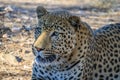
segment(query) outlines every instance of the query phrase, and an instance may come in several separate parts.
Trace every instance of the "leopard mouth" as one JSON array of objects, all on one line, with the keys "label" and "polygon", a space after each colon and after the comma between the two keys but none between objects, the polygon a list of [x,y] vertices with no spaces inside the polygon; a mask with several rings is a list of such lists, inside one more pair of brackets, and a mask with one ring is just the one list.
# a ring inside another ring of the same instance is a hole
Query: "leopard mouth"
[{"label": "leopard mouth", "polygon": [[47,53],[40,52],[40,55],[37,55],[35,59],[36,62],[39,63],[50,63],[52,62],[56,59],[56,55],[52,53],[47,52]]}]

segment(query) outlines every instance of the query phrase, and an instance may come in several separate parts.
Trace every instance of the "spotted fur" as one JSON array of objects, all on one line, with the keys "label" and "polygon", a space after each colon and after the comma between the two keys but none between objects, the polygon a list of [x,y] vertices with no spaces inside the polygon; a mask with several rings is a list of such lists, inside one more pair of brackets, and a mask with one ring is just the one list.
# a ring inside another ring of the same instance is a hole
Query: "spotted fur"
[{"label": "spotted fur", "polygon": [[65,13],[52,13],[45,11],[47,10],[40,6],[38,8],[37,6],[38,26],[36,27],[35,34],[35,42],[33,43],[33,47],[32,47],[35,58],[33,65],[32,78],[32,80],[120,80],[120,25],[119,23],[106,25],[102,28],[98,29],[94,33],[88,24],[80,20],[77,16],[73,16],[68,13],[64,12]]}]

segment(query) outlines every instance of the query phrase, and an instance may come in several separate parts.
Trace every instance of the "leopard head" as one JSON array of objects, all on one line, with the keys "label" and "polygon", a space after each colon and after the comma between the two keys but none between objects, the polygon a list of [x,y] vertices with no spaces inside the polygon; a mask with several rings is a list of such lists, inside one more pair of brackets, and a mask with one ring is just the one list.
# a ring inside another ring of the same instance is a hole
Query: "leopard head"
[{"label": "leopard head", "polygon": [[49,12],[44,8],[40,6],[38,6],[36,10],[37,14],[39,31],[38,35],[39,34],[36,38],[36,39],[33,45],[34,53],[36,58],[35,59],[36,63],[39,64],[46,65],[57,64],[64,63],[64,61],[69,60],[69,58],[73,52],[75,52],[77,40],[77,36],[76,33],[77,27],[79,27],[80,20],[79,18],[75,16],[71,16],[68,18],[61,17],[56,15],[54,15]]}]

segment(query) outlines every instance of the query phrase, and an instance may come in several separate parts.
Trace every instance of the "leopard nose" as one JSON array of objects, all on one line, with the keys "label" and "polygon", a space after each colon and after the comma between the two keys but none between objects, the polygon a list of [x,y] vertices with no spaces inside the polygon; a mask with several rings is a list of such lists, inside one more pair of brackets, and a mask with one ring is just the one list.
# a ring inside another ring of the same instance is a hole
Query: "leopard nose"
[{"label": "leopard nose", "polygon": [[39,52],[45,49],[41,48],[35,47],[35,49]]}]

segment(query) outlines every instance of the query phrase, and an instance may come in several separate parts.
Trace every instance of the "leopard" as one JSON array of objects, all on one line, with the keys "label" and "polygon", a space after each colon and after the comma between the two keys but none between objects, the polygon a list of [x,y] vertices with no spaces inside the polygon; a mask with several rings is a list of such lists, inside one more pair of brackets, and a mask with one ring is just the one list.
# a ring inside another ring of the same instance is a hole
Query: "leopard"
[{"label": "leopard", "polygon": [[79,16],[72,15],[67,12],[50,12],[42,6],[38,6],[36,9],[36,13],[38,21],[37,26],[35,30],[35,40],[32,46],[32,48],[34,56],[34,60],[32,68],[32,74],[31,79],[34,80],[120,80],[120,23],[115,23],[107,24],[100,28],[96,30],[93,30],[89,25],[89,24],[84,21],[81,20]]}]

